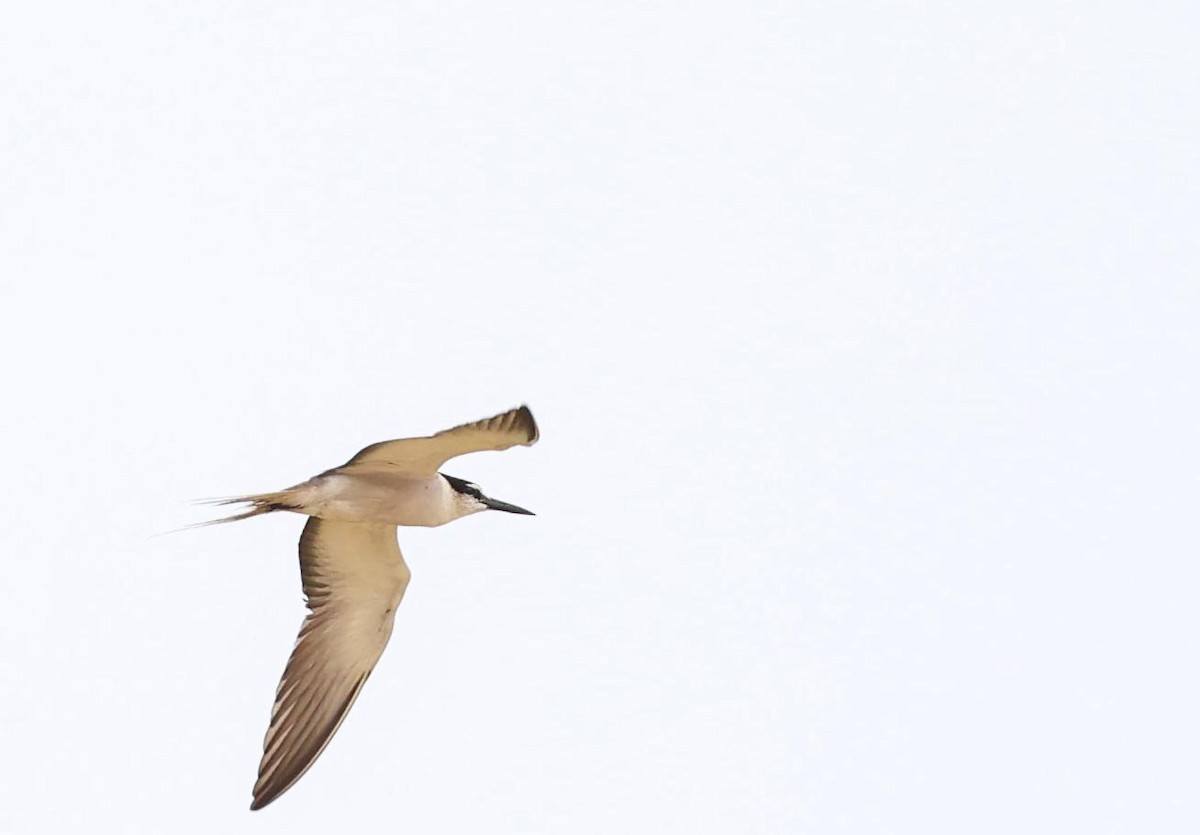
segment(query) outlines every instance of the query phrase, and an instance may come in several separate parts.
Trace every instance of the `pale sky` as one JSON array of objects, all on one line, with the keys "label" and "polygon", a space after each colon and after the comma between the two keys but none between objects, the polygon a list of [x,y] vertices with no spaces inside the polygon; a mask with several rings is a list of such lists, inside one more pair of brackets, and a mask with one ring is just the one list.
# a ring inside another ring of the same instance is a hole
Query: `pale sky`
[{"label": "pale sky", "polygon": [[[0,609],[0,832],[267,833],[386,831],[417,833],[835,833],[1194,832],[1198,821],[1197,407],[1200,307],[1200,13],[1193,4],[1039,3],[23,3],[8,8],[0,34],[0,237],[5,603]],[[210,515],[190,499],[281,488],[342,462],[364,445],[484,417],[523,403],[531,405],[543,435],[537,447],[455,460],[444,469],[539,515],[484,514],[440,528],[399,531],[413,575],[389,648],[339,734],[311,772],[266,811],[247,811],[275,686],[304,613],[295,552],[303,519],[290,514],[156,537]]]}]

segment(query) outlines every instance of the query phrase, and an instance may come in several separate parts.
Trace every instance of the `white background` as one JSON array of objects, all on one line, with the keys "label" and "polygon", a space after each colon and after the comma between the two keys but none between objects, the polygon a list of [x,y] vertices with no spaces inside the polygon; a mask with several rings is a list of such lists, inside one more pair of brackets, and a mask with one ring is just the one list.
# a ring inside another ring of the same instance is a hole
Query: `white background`
[{"label": "white background", "polygon": [[[1053,3],[197,3],[13,4],[0,28],[0,225],[4,594],[0,617],[0,832],[163,832],[662,833],[1196,832],[1197,828],[1197,425],[1200,22],[1192,4]],[[484,514],[438,529],[399,532],[413,575],[391,645],[343,729],[311,773],[265,812],[246,811],[275,685],[303,614],[295,551],[302,520],[290,515],[155,537],[208,516],[188,499],[283,487],[343,461],[364,444],[481,418],[524,402],[531,404],[544,436],[538,447],[454,461],[445,469],[539,515]]]}]

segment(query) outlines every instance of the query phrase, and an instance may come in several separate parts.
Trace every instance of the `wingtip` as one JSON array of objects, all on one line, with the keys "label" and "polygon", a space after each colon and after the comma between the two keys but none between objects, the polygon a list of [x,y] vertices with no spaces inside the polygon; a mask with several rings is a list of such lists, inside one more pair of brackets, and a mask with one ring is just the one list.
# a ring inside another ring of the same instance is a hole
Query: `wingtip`
[{"label": "wingtip", "polygon": [[283,791],[273,791],[269,788],[265,786],[260,789],[256,786],[256,792],[249,807],[249,811],[258,811],[269,805],[281,795]]},{"label": "wingtip", "polygon": [[528,431],[527,441],[527,445],[532,445],[538,441],[540,437],[540,433],[538,427],[531,411],[527,404],[522,404],[517,411],[521,426]]}]

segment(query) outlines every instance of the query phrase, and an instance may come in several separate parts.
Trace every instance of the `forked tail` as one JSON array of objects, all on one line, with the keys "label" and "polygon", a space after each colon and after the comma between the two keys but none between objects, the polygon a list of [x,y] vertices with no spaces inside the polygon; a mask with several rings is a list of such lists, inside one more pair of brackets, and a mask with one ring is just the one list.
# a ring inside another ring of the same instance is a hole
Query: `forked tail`
[{"label": "forked tail", "polygon": [[218,499],[200,500],[200,504],[223,506],[239,504],[250,504],[249,508],[229,516],[194,524],[188,527],[203,527],[237,521],[282,510],[290,510],[294,507],[287,502],[287,491],[265,493]]}]

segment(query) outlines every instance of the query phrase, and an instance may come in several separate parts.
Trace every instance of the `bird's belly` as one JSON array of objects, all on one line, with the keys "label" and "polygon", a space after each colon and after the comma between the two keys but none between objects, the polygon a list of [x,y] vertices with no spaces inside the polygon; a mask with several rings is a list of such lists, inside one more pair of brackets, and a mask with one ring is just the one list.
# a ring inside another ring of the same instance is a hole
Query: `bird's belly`
[{"label": "bird's belly", "polygon": [[383,477],[377,475],[365,476],[342,474],[330,474],[315,478],[310,515],[335,521],[370,522],[409,526],[438,526],[449,520],[442,486],[437,478]]}]

